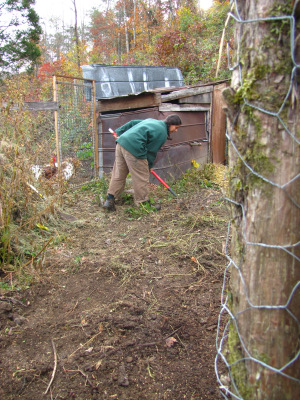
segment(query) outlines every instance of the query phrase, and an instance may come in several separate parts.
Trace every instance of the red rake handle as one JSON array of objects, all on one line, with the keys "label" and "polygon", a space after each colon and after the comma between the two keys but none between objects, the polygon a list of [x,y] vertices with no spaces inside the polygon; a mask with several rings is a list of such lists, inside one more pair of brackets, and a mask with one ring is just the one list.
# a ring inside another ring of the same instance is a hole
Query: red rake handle
[{"label": "red rake handle", "polygon": [[[151,169],[150,172],[158,179],[160,183],[166,187],[175,197],[177,197],[176,193],[172,190],[173,189],[169,187],[165,181],[161,178]],[[117,133],[110,128],[109,127],[109,132],[112,133],[112,134],[115,138],[116,140],[118,137]]]},{"label": "red rake handle", "polygon": [[169,187],[165,181],[163,181],[163,179],[158,176],[152,169],[151,172],[159,181],[161,183],[176,197],[177,196],[175,192]]},{"label": "red rake handle", "polygon": [[116,140],[118,137],[117,133],[110,128],[109,127],[109,132],[112,133],[112,134],[115,138]]}]

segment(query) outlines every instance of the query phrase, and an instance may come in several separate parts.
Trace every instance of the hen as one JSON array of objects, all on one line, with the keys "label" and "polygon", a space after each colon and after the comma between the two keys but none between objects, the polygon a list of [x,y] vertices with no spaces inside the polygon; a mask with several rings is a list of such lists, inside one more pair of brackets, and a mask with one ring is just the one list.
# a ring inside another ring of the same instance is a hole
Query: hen
[{"label": "hen", "polygon": [[43,170],[43,175],[46,179],[50,179],[55,175],[57,174],[58,170],[58,168],[56,162],[56,158],[54,155],[52,158],[51,156],[51,160],[49,164],[50,165],[45,166]]},{"label": "hen", "polygon": [[[36,165],[32,166],[32,170],[34,175],[37,181],[40,177],[44,177],[46,179],[50,179],[54,176],[58,174],[58,165],[56,162],[56,158],[57,157],[53,156],[49,164],[45,166]],[[65,161],[61,163],[61,172],[65,180],[68,180],[73,176],[74,172],[74,164],[68,161]]]}]

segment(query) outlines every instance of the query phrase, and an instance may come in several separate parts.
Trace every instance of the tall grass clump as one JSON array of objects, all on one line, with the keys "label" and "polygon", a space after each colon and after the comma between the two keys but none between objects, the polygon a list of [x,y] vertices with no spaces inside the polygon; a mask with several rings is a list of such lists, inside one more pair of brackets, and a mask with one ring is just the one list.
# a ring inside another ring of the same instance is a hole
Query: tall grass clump
[{"label": "tall grass clump", "polygon": [[26,76],[20,76],[1,83],[0,90],[0,233],[0,289],[8,285],[3,281],[9,276],[10,285],[21,277],[32,275],[35,267],[40,261],[44,250],[52,240],[53,235],[47,224],[53,216],[54,204],[58,200],[53,186],[45,182],[37,182],[32,172],[32,165],[36,163],[38,159],[49,159],[52,150],[50,140],[52,133],[42,131],[47,124],[41,115],[35,115],[24,107],[24,102],[32,88],[32,82]]}]

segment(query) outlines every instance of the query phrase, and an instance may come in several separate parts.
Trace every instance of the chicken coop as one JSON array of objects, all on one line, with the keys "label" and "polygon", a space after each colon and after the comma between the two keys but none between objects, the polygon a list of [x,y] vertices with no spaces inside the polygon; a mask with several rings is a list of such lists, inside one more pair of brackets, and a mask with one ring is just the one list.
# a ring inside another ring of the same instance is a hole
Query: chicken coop
[{"label": "chicken coop", "polygon": [[95,150],[96,174],[100,177],[112,170],[115,150],[115,140],[109,129],[114,130],[132,119],[140,119],[153,118],[162,120],[171,114],[178,114],[183,122],[177,133],[172,135],[172,140],[168,140],[158,153],[153,169],[164,179],[173,179],[179,177],[192,166],[193,160],[201,166],[207,162],[226,163],[225,138],[225,126],[226,120],[222,105],[221,91],[229,85],[229,81],[221,81],[199,85],[185,86],[180,70],[176,68],[158,67],[133,67],[93,65],[82,67],[84,78],[94,80],[95,88],[97,123],[97,135],[95,141]]}]

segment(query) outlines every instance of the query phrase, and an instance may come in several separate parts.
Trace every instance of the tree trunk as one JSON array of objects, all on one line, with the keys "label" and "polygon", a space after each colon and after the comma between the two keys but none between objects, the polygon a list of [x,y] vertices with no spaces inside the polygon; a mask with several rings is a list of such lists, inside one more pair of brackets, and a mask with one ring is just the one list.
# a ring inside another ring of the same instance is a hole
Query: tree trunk
[{"label": "tree trunk", "polygon": [[133,0],[134,7],[133,20],[133,45],[135,48],[136,44],[136,31],[135,27],[136,17],[136,0]]},{"label": "tree trunk", "polygon": [[[299,259],[300,220],[299,203],[300,198],[299,169],[300,160],[299,139],[300,109],[296,69],[290,46],[290,35],[294,33],[288,18],[275,20],[236,23],[235,48],[235,65],[239,66],[233,71],[231,87],[223,92],[227,106],[229,146],[230,182],[230,193],[233,217],[231,251],[232,266],[231,279],[231,309],[233,316],[228,340],[232,390],[237,398],[279,400],[300,398],[299,320],[300,312],[299,280],[300,276]],[[292,16],[294,0],[267,0],[260,2],[253,0],[238,0],[234,14],[244,21],[277,16]]]},{"label": "tree trunk", "polygon": [[129,40],[128,33],[127,20],[127,16],[126,12],[125,3],[123,3],[124,22],[125,32],[126,51],[127,55],[129,52]]},{"label": "tree trunk", "polygon": [[117,44],[118,52],[118,62],[121,63],[122,48],[121,35],[119,31],[118,34],[118,46]]},{"label": "tree trunk", "polygon": [[170,16],[171,26],[172,24],[174,28],[175,26],[175,18],[173,8],[173,4],[171,3],[174,3],[170,0],[168,2],[168,6],[170,14]]},{"label": "tree trunk", "polygon": [[75,47],[77,63],[77,67],[79,72],[80,72],[80,57],[79,40],[78,30],[77,13],[76,0],[72,0],[73,2],[75,17],[75,24],[74,28],[75,38]]}]

